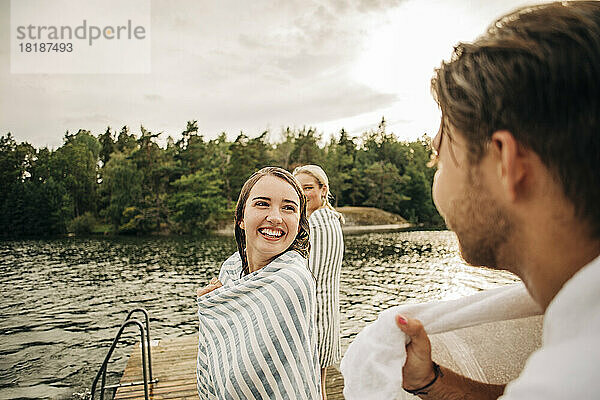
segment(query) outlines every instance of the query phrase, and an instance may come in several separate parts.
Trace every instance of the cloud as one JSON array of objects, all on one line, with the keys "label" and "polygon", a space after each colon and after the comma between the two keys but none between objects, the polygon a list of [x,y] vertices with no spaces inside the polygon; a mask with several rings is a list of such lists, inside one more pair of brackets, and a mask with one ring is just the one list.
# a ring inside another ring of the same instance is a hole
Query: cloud
[{"label": "cloud", "polygon": [[[272,0],[240,1],[152,0],[152,73],[124,75],[11,75],[8,52],[0,52],[0,132],[12,131],[17,139],[32,141],[34,145],[59,145],[66,130],[89,129],[96,133],[102,133],[108,126],[130,126],[135,133],[141,123],[154,132],[176,135],[184,129],[187,120],[197,119],[201,130],[210,138],[224,130],[234,135],[242,129],[249,134],[257,133],[269,126],[301,125],[343,120],[348,131],[362,129],[370,120],[376,126],[384,110],[386,117],[398,124],[419,114],[423,96],[429,98],[427,85],[419,86],[410,67],[421,71],[422,60],[426,60],[429,75],[431,44],[445,39],[435,29],[448,28],[442,23],[455,24],[447,15],[435,15],[438,3],[397,0],[293,0],[278,2]],[[411,21],[420,35],[429,34],[429,42],[413,38],[416,29],[408,29],[408,39],[389,28],[379,36],[372,34],[394,24],[394,13],[407,5],[417,9]],[[460,9],[463,25],[471,26],[469,21],[492,20],[480,10],[508,7],[498,1],[474,11],[457,0],[446,0],[444,10]],[[0,0],[0,38],[9,43],[9,0]],[[407,48],[403,39],[415,44],[414,61],[406,63]],[[334,132],[342,126],[326,125]],[[403,57],[389,60],[390,55]]]},{"label": "cloud", "polygon": [[[153,129],[179,131],[187,119],[200,117],[214,133],[224,129],[251,129],[271,123],[303,123],[314,120],[340,118],[376,107],[386,106],[394,102],[394,96],[377,92],[348,79],[348,71],[360,48],[363,33],[377,18],[364,16],[365,6],[355,1],[348,7],[337,1],[256,1],[240,7],[236,1],[202,2],[183,0],[174,3],[160,0],[152,2],[152,74],[124,76],[114,75],[67,76],[11,75],[4,70],[0,90],[12,95],[0,112],[4,125],[24,137],[41,137],[34,132],[54,130],[58,138],[68,129],[104,129],[105,125],[146,124]],[[8,28],[2,28],[1,34],[8,34]],[[7,1],[0,5],[8,10]]]},{"label": "cloud", "polygon": [[377,12],[397,7],[405,0],[358,0],[356,3],[356,9],[361,12],[365,13],[366,12]]},{"label": "cloud", "polygon": [[81,125],[81,129],[86,129],[86,125],[92,125],[105,124],[109,125],[111,121],[111,116],[105,114],[97,113],[92,114],[84,114],[64,117],[62,120],[64,125]]},{"label": "cloud", "polygon": [[163,96],[162,96],[155,94],[145,94],[144,97],[147,100],[154,102],[159,101],[163,99]]}]

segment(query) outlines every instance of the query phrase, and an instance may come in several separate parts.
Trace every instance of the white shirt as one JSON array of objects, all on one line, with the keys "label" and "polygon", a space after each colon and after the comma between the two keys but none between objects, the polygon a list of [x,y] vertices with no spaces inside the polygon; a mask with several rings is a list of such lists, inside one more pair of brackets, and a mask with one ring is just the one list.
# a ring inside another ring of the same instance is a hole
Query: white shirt
[{"label": "white shirt", "polygon": [[551,302],[545,313],[542,347],[530,356],[521,375],[507,386],[501,400],[600,399],[600,255],[575,274],[563,287]]}]

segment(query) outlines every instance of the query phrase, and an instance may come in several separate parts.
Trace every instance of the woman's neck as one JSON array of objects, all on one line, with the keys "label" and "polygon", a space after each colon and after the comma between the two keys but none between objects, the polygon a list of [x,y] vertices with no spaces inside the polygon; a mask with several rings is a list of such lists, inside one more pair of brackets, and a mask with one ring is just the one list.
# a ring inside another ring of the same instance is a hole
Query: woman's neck
[{"label": "woman's neck", "polygon": [[316,209],[312,211],[307,211],[307,218],[311,218],[310,217],[312,214],[313,213],[318,210],[322,209],[326,207],[326,204],[323,204],[323,205]]},{"label": "woman's neck", "polygon": [[269,264],[272,260],[273,259],[266,260],[258,259],[254,259],[251,254],[247,254],[248,268],[248,272],[251,273],[256,271],[260,269]]}]

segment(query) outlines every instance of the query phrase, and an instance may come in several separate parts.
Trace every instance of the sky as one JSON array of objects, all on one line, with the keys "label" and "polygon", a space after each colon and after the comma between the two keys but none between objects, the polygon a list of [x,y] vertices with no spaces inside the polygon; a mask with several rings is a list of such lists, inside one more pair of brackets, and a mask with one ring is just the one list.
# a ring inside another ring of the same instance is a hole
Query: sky
[{"label": "sky", "polygon": [[383,115],[387,122],[387,128],[401,140],[413,140],[426,133],[433,137],[439,125],[439,111],[430,93],[430,80],[436,67],[451,55],[453,46],[461,41],[473,41],[498,17],[518,7],[538,3],[534,0],[288,0],[282,1],[260,0],[151,0],[151,73],[105,74],[11,74],[9,45],[10,33],[10,0],[0,0],[0,117],[0,135],[11,132],[18,142],[26,141],[37,147],[59,148],[66,131],[89,130],[97,136],[109,126],[118,131],[125,124],[138,135],[141,125],[155,133],[162,132],[161,141],[171,136],[177,140],[189,120],[197,120],[200,132],[209,140],[224,131],[232,140],[242,131],[252,138],[269,129],[274,141],[284,127],[314,127],[327,138],[345,128],[353,137],[376,128]]}]

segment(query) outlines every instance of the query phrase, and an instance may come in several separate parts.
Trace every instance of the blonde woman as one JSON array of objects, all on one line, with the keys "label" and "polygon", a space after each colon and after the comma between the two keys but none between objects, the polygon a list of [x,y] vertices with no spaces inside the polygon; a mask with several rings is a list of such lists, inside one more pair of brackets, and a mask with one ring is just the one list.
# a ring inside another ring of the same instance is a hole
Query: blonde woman
[{"label": "blonde woman", "polygon": [[309,267],[317,281],[317,313],[316,317],[318,350],[321,369],[321,380],[323,399],[326,399],[325,386],[325,380],[326,368],[339,360],[341,355],[340,348],[340,320],[339,291],[340,273],[344,249],[344,242],[341,227],[344,218],[331,205],[329,201],[330,193],[328,178],[322,168],[316,165],[305,165],[295,169],[293,173],[301,185],[307,200],[307,213],[310,231],[310,242],[311,250],[309,258]]}]

